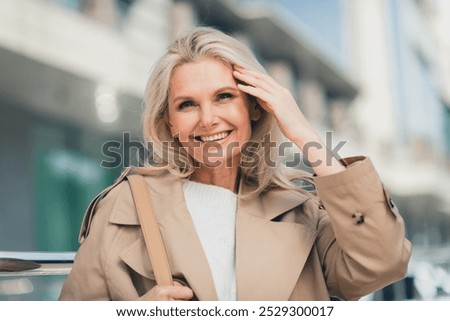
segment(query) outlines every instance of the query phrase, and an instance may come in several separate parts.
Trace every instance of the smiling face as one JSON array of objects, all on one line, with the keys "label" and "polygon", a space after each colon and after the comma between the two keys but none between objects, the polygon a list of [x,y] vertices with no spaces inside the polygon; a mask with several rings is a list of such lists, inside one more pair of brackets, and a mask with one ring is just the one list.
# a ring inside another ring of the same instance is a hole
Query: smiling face
[{"label": "smiling face", "polygon": [[172,135],[178,138],[184,148],[195,160],[201,164],[209,166],[223,166],[229,164],[237,165],[240,158],[240,150],[250,138],[251,134],[250,104],[246,95],[237,88],[237,83],[232,74],[232,68],[219,60],[210,58],[206,58],[198,62],[186,63],[175,68],[171,76],[168,100],[169,104],[169,124]]}]

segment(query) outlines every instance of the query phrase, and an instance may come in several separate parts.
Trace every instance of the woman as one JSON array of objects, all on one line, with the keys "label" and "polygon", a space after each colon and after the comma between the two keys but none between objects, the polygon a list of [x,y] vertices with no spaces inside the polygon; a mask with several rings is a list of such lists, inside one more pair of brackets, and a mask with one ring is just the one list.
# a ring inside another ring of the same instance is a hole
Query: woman
[{"label": "woman", "polygon": [[[382,185],[369,159],[356,157],[340,161],[330,155],[323,142],[302,114],[289,91],[270,78],[248,49],[234,39],[214,29],[199,27],[172,43],[167,53],[156,62],[147,86],[143,119],[145,140],[153,145],[153,157],[148,165],[146,179],[176,282],[173,286],[156,286],[129,186],[120,180],[91,205],[83,224],[80,247],[71,272],[62,290],[60,299],[73,300],[228,300],[328,300],[332,297],[348,300],[355,300],[405,276],[411,248],[404,236],[403,221]],[[301,171],[289,172],[277,160],[277,148],[273,148],[278,130],[301,149],[311,146],[305,156],[316,174],[314,178]],[[302,189],[299,180],[314,181],[318,196]]]}]

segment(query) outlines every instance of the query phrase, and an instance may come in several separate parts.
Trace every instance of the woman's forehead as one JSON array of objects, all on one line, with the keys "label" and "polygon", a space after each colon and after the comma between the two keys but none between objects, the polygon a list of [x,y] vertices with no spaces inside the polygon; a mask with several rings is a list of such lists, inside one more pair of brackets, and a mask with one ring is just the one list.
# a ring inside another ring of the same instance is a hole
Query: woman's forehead
[{"label": "woman's forehead", "polygon": [[221,60],[214,58],[204,58],[200,60],[193,62],[188,62],[175,67],[173,71],[171,76],[171,80],[181,77],[187,78],[188,77],[201,77],[205,75],[207,76],[216,74],[222,76],[227,76],[232,78],[232,67]]},{"label": "woman's forehead", "polygon": [[218,59],[210,58],[206,58],[196,62],[189,62],[176,67],[173,71],[170,81],[170,91],[179,93],[202,89],[205,90],[219,88],[225,86],[231,86],[236,87],[236,82],[233,76],[231,67]]}]

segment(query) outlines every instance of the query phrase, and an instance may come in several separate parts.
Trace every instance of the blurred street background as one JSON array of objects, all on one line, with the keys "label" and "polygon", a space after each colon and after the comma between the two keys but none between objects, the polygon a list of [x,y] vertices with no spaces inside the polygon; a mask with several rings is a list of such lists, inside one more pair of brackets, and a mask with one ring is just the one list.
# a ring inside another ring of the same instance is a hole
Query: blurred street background
[{"label": "blurred street background", "polygon": [[[123,133],[131,133],[132,141],[139,141],[141,136],[140,120],[144,87],[152,64],[177,35],[198,25],[215,26],[248,44],[273,77],[291,90],[304,113],[320,133],[333,132],[333,142],[346,141],[339,156],[369,155],[405,219],[408,237],[415,246],[407,278],[364,299],[370,300],[450,300],[450,1],[444,0],[161,0],[0,0],[0,251],[77,251],[77,237],[84,211],[90,200],[117,177],[123,164],[110,170],[100,166],[101,160],[108,160],[102,153],[102,145],[108,141],[124,142]],[[129,154],[130,142],[117,150],[122,154]],[[0,298],[6,293],[0,280]]]}]

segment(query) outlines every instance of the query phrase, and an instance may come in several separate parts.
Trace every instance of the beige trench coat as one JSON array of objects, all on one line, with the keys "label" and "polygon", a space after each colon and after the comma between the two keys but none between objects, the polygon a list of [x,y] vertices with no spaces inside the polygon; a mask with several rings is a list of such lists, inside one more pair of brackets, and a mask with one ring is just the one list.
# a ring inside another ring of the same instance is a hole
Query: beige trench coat
[{"label": "beige trench coat", "polygon": [[[403,221],[389,195],[382,185],[369,159],[355,157],[346,161],[350,164],[345,171],[334,175],[314,178],[321,203],[311,194],[294,191],[275,189],[252,200],[238,200],[236,226],[236,256],[237,300],[328,300],[333,296],[348,300],[355,300],[405,276],[411,250],[411,243],[405,239]],[[77,253],[73,267],[64,285],[60,296],[60,300],[136,300],[156,285],[128,182],[122,181],[109,191],[104,198],[100,197],[92,204],[86,215],[81,232],[82,244]],[[146,180],[158,218],[174,277],[188,283],[199,300],[218,300],[209,266],[185,202],[181,180],[167,174],[160,176],[147,176]],[[239,194],[245,192],[250,186],[241,183]]]}]

